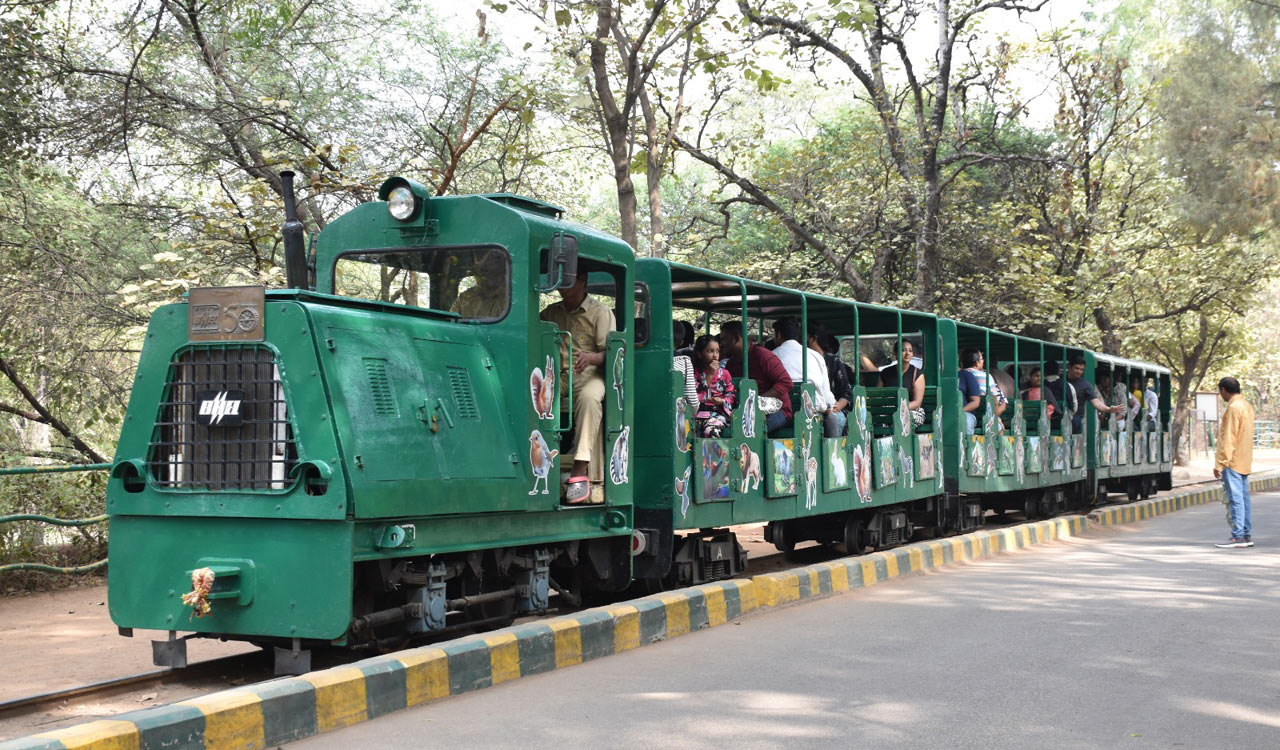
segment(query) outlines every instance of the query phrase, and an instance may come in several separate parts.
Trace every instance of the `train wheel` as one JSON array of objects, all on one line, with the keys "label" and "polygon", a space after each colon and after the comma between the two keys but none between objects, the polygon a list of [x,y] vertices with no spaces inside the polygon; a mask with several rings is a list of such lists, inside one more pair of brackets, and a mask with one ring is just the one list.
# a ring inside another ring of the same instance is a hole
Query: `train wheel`
[{"label": "train wheel", "polygon": [[1126,482],[1126,493],[1129,502],[1134,502],[1138,500],[1141,495],[1141,485],[1140,480],[1131,479]]},{"label": "train wheel", "polygon": [[845,523],[843,533],[843,543],[847,554],[852,555],[862,554],[866,548],[866,527],[862,520],[854,517],[849,517]]},{"label": "train wheel", "polygon": [[770,534],[770,540],[773,545],[789,559],[793,558],[796,544],[796,540],[792,529],[788,523],[784,521],[776,521],[771,523],[769,528]]},{"label": "train wheel", "polygon": [[1038,517],[1040,506],[1040,497],[1035,494],[1030,494],[1024,501],[1024,506],[1023,510],[1026,520],[1033,520]]},{"label": "train wheel", "polygon": [[1141,498],[1145,500],[1149,499],[1154,492],[1154,486],[1153,488],[1154,481],[1150,478],[1144,477],[1141,481]]}]

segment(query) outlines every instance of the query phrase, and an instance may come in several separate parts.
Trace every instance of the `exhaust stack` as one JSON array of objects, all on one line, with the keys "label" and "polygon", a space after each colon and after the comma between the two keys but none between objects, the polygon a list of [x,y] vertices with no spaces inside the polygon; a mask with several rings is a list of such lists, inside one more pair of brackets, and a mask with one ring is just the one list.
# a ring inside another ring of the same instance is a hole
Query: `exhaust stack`
[{"label": "exhaust stack", "polygon": [[284,260],[287,287],[304,289],[308,288],[308,273],[307,260],[304,245],[304,229],[302,223],[298,220],[293,182],[294,172],[285,170],[280,173],[286,220],[282,228],[284,251]]}]

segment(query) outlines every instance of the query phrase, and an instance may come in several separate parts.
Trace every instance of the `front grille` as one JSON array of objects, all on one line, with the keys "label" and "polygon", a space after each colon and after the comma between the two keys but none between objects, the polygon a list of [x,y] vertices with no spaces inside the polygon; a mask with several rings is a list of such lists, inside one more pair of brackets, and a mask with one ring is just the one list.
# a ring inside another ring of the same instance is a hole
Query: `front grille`
[{"label": "front grille", "polygon": [[239,490],[284,490],[292,484],[290,473],[298,459],[287,407],[273,351],[260,345],[224,345],[215,347],[186,349],[170,363],[167,383],[147,461],[154,485],[164,489]]}]

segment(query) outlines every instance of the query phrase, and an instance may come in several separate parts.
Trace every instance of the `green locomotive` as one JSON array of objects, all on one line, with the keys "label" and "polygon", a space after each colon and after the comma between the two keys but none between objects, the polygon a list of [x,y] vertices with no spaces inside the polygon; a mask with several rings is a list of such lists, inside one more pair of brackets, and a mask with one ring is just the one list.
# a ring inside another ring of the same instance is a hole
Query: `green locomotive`
[{"label": "green locomotive", "polygon": [[[918,528],[944,534],[977,527],[989,507],[1042,515],[1091,502],[1100,488],[1142,493],[1169,482],[1169,374],[1159,368],[978,328],[924,313],[855,303],[660,260],[639,259],[618,239],[564,219],[559,207],[513,194],[437,197],[409,179],[392,178],[367,202],[329,224],[304,252],[290,187],[286,189],[286,289],[234,288],[192,290],[187,301],[155,311],[147,335],[109,483],[111,616],[126,635],[135,627],[170,631],[169,640],[153,642],[156,664],[185,665],[184,632],[275,645],[278,673],[306,671],[314,645],[392,648],[413,637],[505,624],[518,614],[543,612],[553,601],[719,579],[741,573],[747,559],[728,526],[767,521],[767,538],[786,552],[805,539],[840,545],[850,553],[907,542]],[[696,437],[682,375],[673,368],[675,319],[693,319],[708,332],[735,320],[750,336],[783,315],[826,324],[848,361],[914,344],[925,379],[921,420],[910,414],[907,389],[871,377],[853,387],[847,435],[824,438],[813,385],[796,378],[792,423],[767,435],[763,402],[749,370],[735,380],[739,404],[719,436]],[[1019,377],[1049,361],[1084,354],[1088,373],[1155,380],[1160,406],[1152,419],[1099,422],[1090,405],[1081,408],[1084,430],[1072,431],[1072,419],[1050,419],[1044,401],[1015,398],[1002,415],[987,396],[974,435],[966,434],[955,373],[959,348],[974,345]],[[578,336],[547,320],[542,310],[585,278],[587,293],[613,315],[586,368],[575,365]],[[589,502],[568,505],[561,496],[577,432],[597,428]],[[575,376],[604,382],[597,412],[575,408]]]}]

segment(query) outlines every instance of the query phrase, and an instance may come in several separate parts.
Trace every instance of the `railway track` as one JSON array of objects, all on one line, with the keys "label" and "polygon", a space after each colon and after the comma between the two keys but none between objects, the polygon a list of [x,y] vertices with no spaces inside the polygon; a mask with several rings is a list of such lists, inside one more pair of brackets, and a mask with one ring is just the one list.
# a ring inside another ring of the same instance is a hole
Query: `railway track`
[{"label": "railway track", "polygon": [[[262,650],[193,663],[184,669],[158,669],[58,690],[35,694],[0,702],[0,740],[87,719],[184,699],[192,695],[270,679],[274,677],[270,652]],[[773,572],[835,559],[844,555],[833,547],[812,543],[799,547],[789,556],[776,552],[761,554],[761,550],[770,548],[757,528],[743,532],[744,544],[751,554],[749,567],[744,576]],[[313,663],[317,670],[368,657],[369,653],[364,651],[352,652],[335,650],[314,652]],[[1002,517],[988,514],[984,528],[997,528],[1024,522],[1020,515],[1006,514]],[[80,712],[68,711],[73,705],[119,707],[120,710]],[[546,616],[570,614],[581,608],[556,608]],[[143,703],[138,699],[149,691],[156,691],[155,702]],[[531,617],[516,621],[524,622],[540,619]],[[1188,489],[1197,485],[1187,484],[1177,489]]]}]

